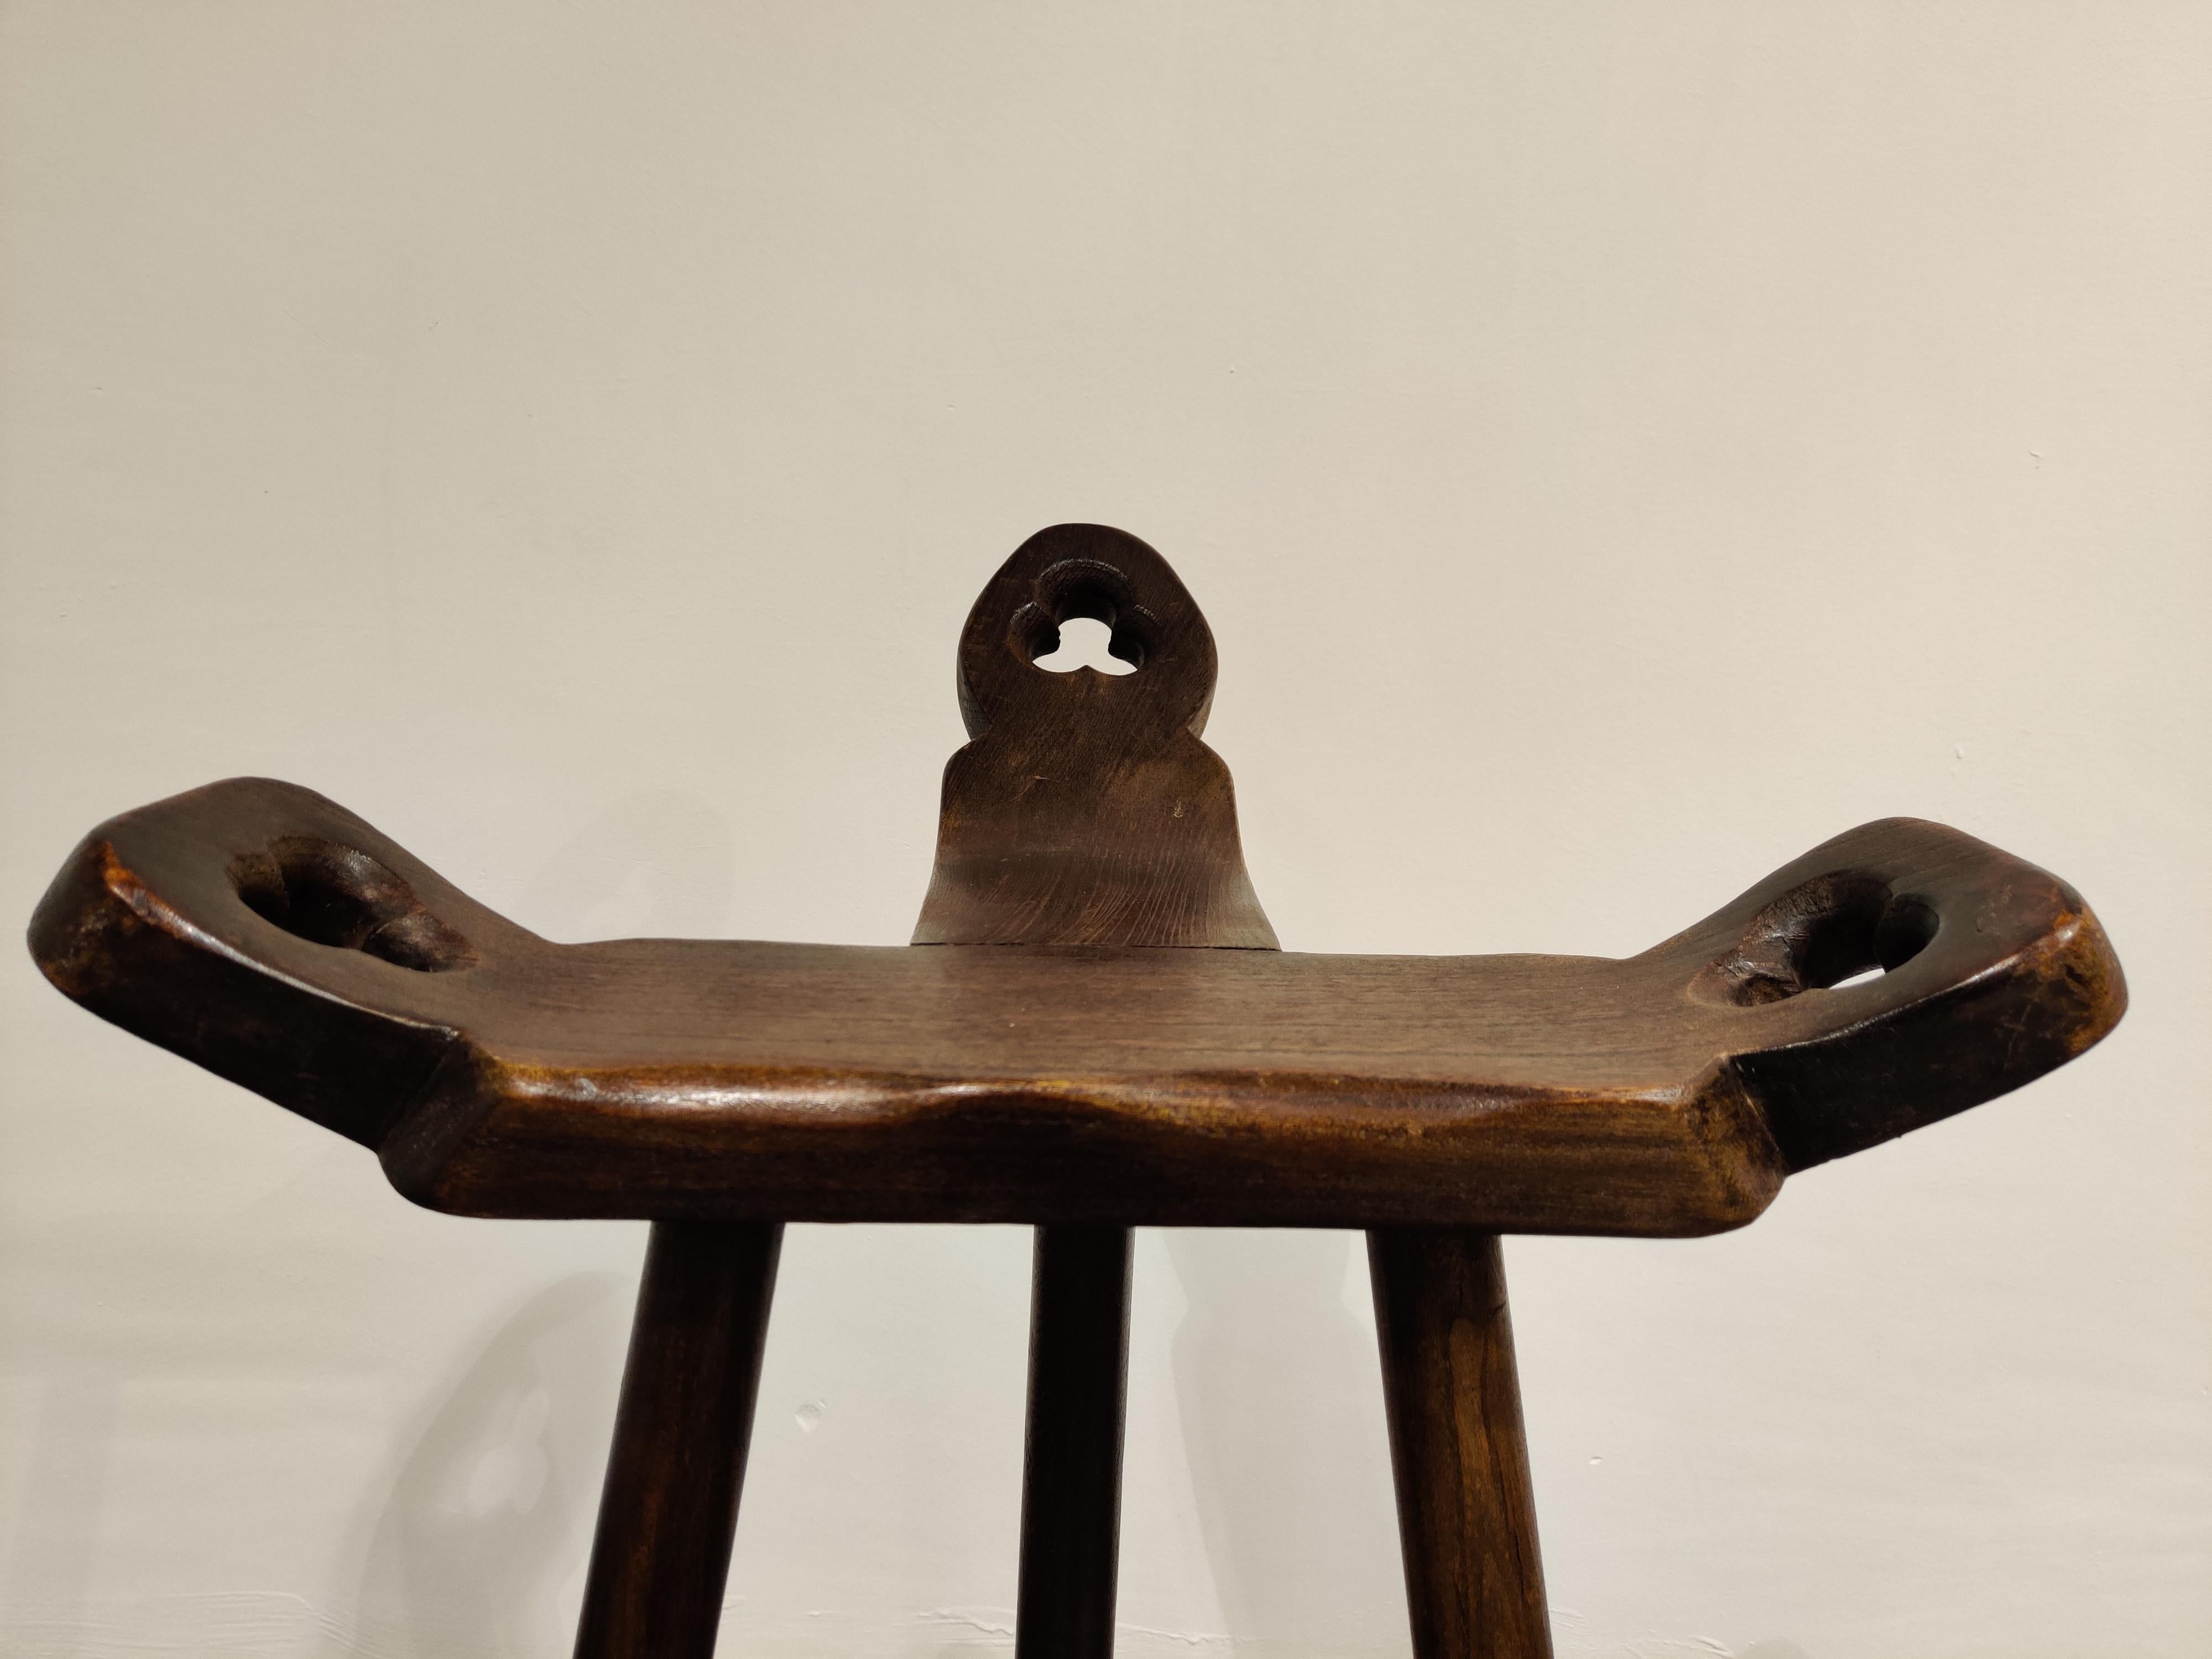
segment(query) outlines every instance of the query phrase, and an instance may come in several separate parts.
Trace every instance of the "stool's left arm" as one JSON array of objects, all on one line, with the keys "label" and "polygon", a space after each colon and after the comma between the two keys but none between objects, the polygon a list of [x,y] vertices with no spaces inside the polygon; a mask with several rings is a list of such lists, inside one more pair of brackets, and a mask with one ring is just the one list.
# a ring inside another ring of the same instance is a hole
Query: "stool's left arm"
[{"label": "stool's left arm", "polygon": [[265,779],[237,779],[210,786],[116,817],[86,836],[55,878],[33,915],[27,941],[40,968],[61,991],[100,1017],[374,1149],[424,1091],[438,1066],[463,1048],[460,1034],[488,995],[486,963],[547,946],[471,900],[358,817],[312,791]]}]

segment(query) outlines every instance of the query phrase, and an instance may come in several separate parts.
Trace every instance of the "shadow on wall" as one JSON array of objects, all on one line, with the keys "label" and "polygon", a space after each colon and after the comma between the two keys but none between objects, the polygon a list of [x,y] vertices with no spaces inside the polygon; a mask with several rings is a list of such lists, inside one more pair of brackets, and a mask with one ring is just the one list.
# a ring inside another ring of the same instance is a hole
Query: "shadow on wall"
[{"label": "shadow on wall", "polygon": [[1346,1277],[1357,1267],[1364,1283],[1364,1241],[1353,1232],[1193,1229],[1167,1231],[1164,1239],[1188,1304],[1173,1344],[1173,1363],[1183,1434],[1205,1547],[1236,1650],[1285,1655],[1404,1653],[1408,1643],[1377,1350],[1371,1320],[1359,1319],[1346,1304]]},{"label": "shadow on wall", "polygon": [[534,1295],[498,1328],[439,1401],[395,1470],[380,1513],[370,1527],[357,1595],[333,1595],[332,1604],[353,1609],[349,1632],[331,1631],[322,1651],[331,1659],[362,1655],[469,1659],[567,1651],[572,1642],[625,1348],[632,1285],[617,1273],[571,1274]]},{"label": "shadow on wall", "polygon": [[[483,1343],[410,1439],[362,1549],[343,1559],[363,1561],[356,1595],[336,1585],[330,1604],[345,1618],[324,1644],[325,1658],[504,1659],[515,1654],[566,1654],[572,1645],[633,1308],[635,1280],[591,1272],[560,1279],[532,1296]],[[711,932],[726,921],[733,858],[728,822],[702,798],[679,790],[634,793],[614,802],[559,845],[517,901],[518,920],[555,938],[583,939]]]}]

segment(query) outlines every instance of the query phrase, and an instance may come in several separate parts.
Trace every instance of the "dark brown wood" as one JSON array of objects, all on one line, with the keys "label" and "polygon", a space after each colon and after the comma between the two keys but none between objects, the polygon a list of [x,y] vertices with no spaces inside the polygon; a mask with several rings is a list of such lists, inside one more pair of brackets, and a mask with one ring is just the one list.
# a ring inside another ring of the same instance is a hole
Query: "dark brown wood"
[{"label": "dark brown wood", "polygon": [[657,1223],[652,1228],[574,1652],[579,1659],[708,1659],[714,1648],[744,1471],[781,1235],[774,1224]]},{"label": "dark brown wood", "polygon": [[[307,790],[250,779],[214,786],[116,818],[91,835],[58,877],[33,920],[32,948],[51,980],[94,1012],[377,1149],[400,1190],[433,1207],[483,1215],[1190,1224],[1459,1225],[1499,1231],[1689,1236],[1742,1224],[1765,1208],[1784,1174],[1887,1139],[2015,1088],[2071,1058],[2112,1028],[2126,1003],[2119,964],[2087,905],[2057,878],[1954,830],[1899,818],[1850,831],[1781,870],[1694,927],[1637,957],[1399,957],[1115,946],[854,947],[678,940],[550,945],[477,904],[362,820]],[[420,912],[437,921],[440,958],[425,967],[289,929],[246,897],[233,866],[270,850],[302,909],[367,911],[365,939]],[[1819,988],[1886,955],[1892,970],[1864,984]]]},{"label": "dark brown wood", "polygon": [[1018,1659],[1109,1659],[1113,1651],[1133,1237],[1126,1228],[1057,1226],[1036,1230],[1016,1649]]},{"label": "dark brown wood", "polygon": [[[1277,942],[1244,870],[1229,769],[1200,740],[1214,692],[1217,653],[1205,618],[1164,558],[1137,538],[1107,526],[1066,524],[1033,536],[1000,568],[972,608],[960,641],[957,690],[970,740],[945,767],[936,862],[915,944],[1089,944],[1273,948]],[[1086,667],[1060,675],[1032,665],[1059,646],[1059,626],[1073,617],[1096,618],[1111,629],[1109,651],[1139,671],[1113,678]]]},{"label": "dark brown wood", "polygon": [[1379,1230],[1368,1238],[1415,1659],[1551,1659],[1552,1649],[1500,1245],[1495,1233],[1441,1230]]},{"label": "dark brown wood", "polygon": [[[360,818],[306,789],[251,778],[217,784],[112,818],[79,845],[33,918],[31,951],[54,984],[94,1012],[375,1150],[398,1189],[431,1207],[482,1216],[649,1217],[657,1224],[579,1653],[684,1659],[712,1645],[780,1223],[787,1219],[1039,1223],[1019,1647],[1033,1659],[1110,1652],[1132,1224],[1369,1227],[1419,1656],[1548,1653],[1497,1239],[1500,1231],[1688,1236],[1745,1224],[1793,1172],[1878,1143],[2021,1086],[2099,1041],[2127,1004],[2118,960],[2081,896],[2053,876],[1953,830],[1905,818],[1864,825],[1812,850],[1685,932],[1633,957],[1309,956],[1280,952],[1245,872],[1228,769],[1201,741],[1217,663],[1203,616],[1157,552],[1103,526],[1060,526],[1026,542],[985,587],[962,635],[957,684],[970,741],[947,763],[935,869],[911,949],[653,939],[554,945],[477,904]],[[1131,675],[1051,674],[1036,663],[1072,617],[1103,620]]]},{"label": "dark brown wood", "polygon": [[[951,758],[945,773],[937,863],[914,938],[916,945],[1274,948],[1276,942],[1244,871],[1228,769],[1200,739],[1212,695],[1217,659],[1209,629],[1185,588],[1155,550],[1121,532],[1079,524],[1044,531],[1020,547],[983,589],[963,630],[957,687],[970,742]],[[1132,1237],[1126,1226],[1041,1225],[1036,1241],[1017,1644],[1025,1659],[1105,1659],[1113,1652]],[[1036,660],[1058,647],[1060,624],[1079,616],[1109,626],[1109,652],[1133,665],[1129,676],[1048,672]]]}]

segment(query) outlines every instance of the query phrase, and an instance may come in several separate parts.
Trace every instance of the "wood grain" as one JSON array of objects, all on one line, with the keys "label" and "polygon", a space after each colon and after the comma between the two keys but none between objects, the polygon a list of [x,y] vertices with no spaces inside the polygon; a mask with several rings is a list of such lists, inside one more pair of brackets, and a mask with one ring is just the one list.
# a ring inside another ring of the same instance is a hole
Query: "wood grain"
[{"label": "wood grain", "polygon": [[[1905,818],[1865,825],[1813,849],[1676,936],[1633,957],[1316,956],[1280,952],[1244,868],[1229,770],[1201,740],[1218,668],[1212,635],[1186,589],[1152,548],[1103,526],[1068,525],[1032,537],[987,584],[962,633],[957,685],[969,740],[947,763],[934,870],[910,949],[647,939],[558,946],[483,908],[359,817],[309,790],[253,778],[216,784],[112,818],[80,843],[33,917],[31,951],[53,983],[90,1010],[376,1151],[396,1188],[428,1206],[485,1217],[646,1217],[655,1223],[578,1647],[579,1659],[705,1659],[714,1644],[783,1220],[1038,1223],[1018,1643],[1023,1659],[1105,1659],[1112,1646],[1132,1224],[1368,1227],[1417,1659],[1542,1659],[1549,1647],[1498,1231],[1687,1236],[1749,1222],[1792,1173],[1874,1145],[2015,1089],[2083,1051],[2120,1019],[2127,992],[2112,947],[2078,893],[2045,872],[1953,830]],[[1037,667],[1076,617],[1105,622],[1128,676]]]},{"label": "wood grain", "polygon": [[[1135,537],[1098,525],[1060,525],[1032,537],[1000,568],[973,606],[959,644],[957,689],[970,741],[946,763],[933,875],[914,938],[915,944],[1069,944],[1272,947],[1277,943],[1244,869],[1229,769],[1200,740],[1215,688],[1217,650],[1203,616],[1164,559]],[[1059,625],[1079,616],[1108,624],[1110,652],[1139,671],[1111,677],[1086,667],[1061,675],[1033,665],[1059,645]]]},{"label": "wood grain", "polygon": [[1114,1646],[1133,1238],[1128,1228],[1060,1225],[1037,1229],[1035,1257],[1016,1644],[1017,1659],[1110,1659]]},{"label": "wood grain", "polygon": [[[477,904],[361,819],[303,788],[250,779],[213,786],[111,820],[79,847],[38,908],[31,945],[51,980],[100,1014],[380,1151],[393,1182],[418,1202],[463,1213],[506,1216],[1470,1227],[1492,1231],[1691,1236],[1742,1224],[1765,1207],[1786,1173],[1876,1143],[2015,1088],[2071,1058],[2112,1028],[2126,1003],[2120,967],[2088,906],[2057,878],[1954,830],[1903,818],[1862,827],[1813,850],[1679,935],[1634,957],[1403,957],[1111,946],[851,947],[674,939],[554,945]],[[382,903],[434,917],[466,961],[425,968],[289,931],[241,897],[238,860],[307,841],[350,849],[302,877],[373,863]],[[1819,985],[1887,950],[1892,971],[1844,989]]]},{"label": "wood grain", "polygon": [[575,1647],[576,1659],[710,1659],[720,1620],[754,1413],[782,1229],[773,1224],[656,1222],[648,1247]]},{"label": "wood grain", "polygon": [[1458,1230],[1370,1231],[1368,1241],[1415,1659],[1551,1659],[1552,1648],[1500,1246],[1496,1235]]},{"label": "wood grain", "polygon": [[[1164,559],[1136,538],[1098,526],[1060,526],[1030,538],[994,576],[972,609],[960,643],[958,698],[971,740],[945,767],[937,860],[914,939],[915,945],[1275,948],[1243,866],[1228,769],[1199,739],[1212,696],[1217,658],[1205,619]],[[1133,1237],[1127,1226],[1041,1224],[1036,1237],[1016,1647],[1021,1659],[1108,1659],[1113,1650]],[[1046,672],[1035,660],[1059,645],[1059,624],[1080,615],[1108,624],[1110,652],[1133,665],[1127,677]]]}]

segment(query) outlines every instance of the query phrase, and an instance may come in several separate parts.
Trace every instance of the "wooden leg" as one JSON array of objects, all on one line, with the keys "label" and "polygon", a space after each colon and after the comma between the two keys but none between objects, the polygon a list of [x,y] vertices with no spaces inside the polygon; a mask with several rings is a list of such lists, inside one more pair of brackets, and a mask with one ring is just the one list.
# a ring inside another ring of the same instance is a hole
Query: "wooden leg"
[{"label": "wooden leg", "polygon": [[782,1231],[780,1224],[656,1222],[652,1230],[589,1570],[575,1659],[711,1659],[721,1610]]},{"label": "wooden leg", "polygon": [[1036,1231],[1016,1649],[1017,1659],[1110,1659],[1114,1643],[1121,1470],[1125,1414],[1132,1234],[1121,1227],[1048,1226]]},{"label": "wooden leg", "polygon": [[1369,1245],[1415,1659],[1551,1659],[1552,1649],[1499,1242],[1496,1235],[1473,1231],[1395,1230],[1370,1232]]}]

